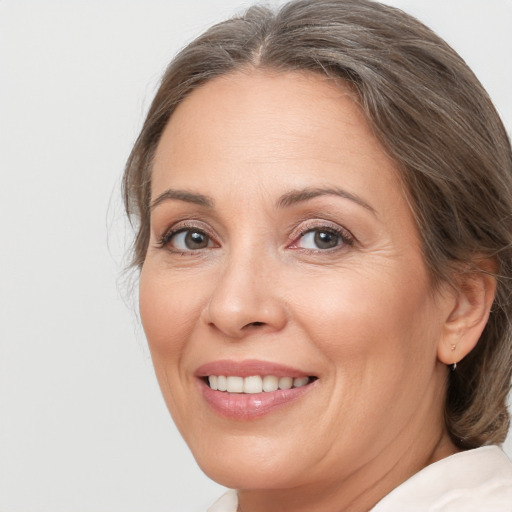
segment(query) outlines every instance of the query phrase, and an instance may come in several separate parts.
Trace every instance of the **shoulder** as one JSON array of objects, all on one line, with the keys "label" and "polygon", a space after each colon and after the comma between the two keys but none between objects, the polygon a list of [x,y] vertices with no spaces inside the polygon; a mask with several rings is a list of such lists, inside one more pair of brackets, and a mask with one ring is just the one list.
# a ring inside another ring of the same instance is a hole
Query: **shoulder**
[{"label": "shoulder", "polygon": [[467,512],[486,510],[488,512],[510,512],[512,508],[512,463],[498,446],[487,446],[459,453],[428,466],[405,482],[380,501],[371,512],[389,512],[399,510],[408,510],[418,512],[453,512],[463,510]]}]

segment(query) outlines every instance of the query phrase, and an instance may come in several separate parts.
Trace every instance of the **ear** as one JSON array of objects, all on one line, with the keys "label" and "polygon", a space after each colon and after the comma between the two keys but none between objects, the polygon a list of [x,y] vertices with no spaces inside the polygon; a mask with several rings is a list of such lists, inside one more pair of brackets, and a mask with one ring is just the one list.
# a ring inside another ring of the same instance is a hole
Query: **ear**
[{"label": "ear", "polygon": [[440,361],[447,365],[456,364],[468,354],[476,345],[488,320],[491,307],[494,300],[496,285],[496,278],[486,270],[495,266],[490,262],[486,264],[480,263],[477,269],[458,274],[455,278],[455,284],[450,293],[451,299],[448,303],[447,314],[443,328],[443,334],[439,341],[437,354]]}]

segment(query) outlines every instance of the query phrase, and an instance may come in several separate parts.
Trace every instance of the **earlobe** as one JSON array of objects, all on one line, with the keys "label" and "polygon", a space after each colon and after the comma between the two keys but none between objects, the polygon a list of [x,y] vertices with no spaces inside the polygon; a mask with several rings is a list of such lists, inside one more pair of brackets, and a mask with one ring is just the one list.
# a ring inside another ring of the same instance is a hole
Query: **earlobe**
[{"label": "earlobe", "polygon": [[488,320],[491,307],[494,300],[496,285],[496,278],[491,274],[484,271],[474,271],[457,275],[456,284],[452,289],[451,294],[452,299],[443,328],[443,333],[438,345],[438,359],[445,364],[454,366],[468,354],[476,345]]}]

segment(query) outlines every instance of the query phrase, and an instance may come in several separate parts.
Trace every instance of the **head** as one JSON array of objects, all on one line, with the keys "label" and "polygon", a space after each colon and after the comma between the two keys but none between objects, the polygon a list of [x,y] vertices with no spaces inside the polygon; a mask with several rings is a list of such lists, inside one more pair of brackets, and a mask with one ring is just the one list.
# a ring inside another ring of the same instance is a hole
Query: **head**
[{"label": "head", "polygon": [[[242,15],[215,26],[186,47],[169,65],[125,169],[124,190],[127,212],[137,225],[133,264],[143,270],[151,243],[152,203],[167,186],[164,178],[176,165],[176,183],[180,190],[187,189],[187,175],[175,160],[182,154],[173,148],[187,146],[187,135],[203,122],[197,112],[208,112],[218,93],[222,106],[235,117],[252,113],[258,127],[254,98],[260,96],[263,113],[272,102],[285,107],[282,121],[300,122],[300,104],[304,105],[303,118],[326,143],[326,151],[336,153],[336,142],[329,138],[325,123],[351,122],[357,125],[355,146],[374,163],[363,174],[319,175],[323,182],[369,194],[370,198],[378,198],[396,232],[401,223],[407,235],[396,247],[406,259],[396,261],[415,271],[402,270],[403,279],[397,285],[390,265],[386,285],[398,288],[395,304],[402,313],[396,324],[386,323],[387,311],[381,310],[382,328],[399,336],[419,338],[422,331],[441,341],[416,347],[411,364],[420,366],[429,360],[443,398],[440,412],[447,433],[460,449],[502,442],[508,429],[507,397],[512,369],[512,341],[510,335],[512,257],[512,158],[509,139],[487,94],[459,56],[425,26],[399,10],[364,0],[306,1],[288,3],[275,13],[263,7],[253,7]],[[281,193],[279,170],[259,172],[253,175],[220,174],[221,178],[262,192],[248,197],[245,207],[254,220],[263,215],[263,198]],[[220,294],[230,294],[228,284],[216,282],[222,293],[212,287],[209,305],[198,305],[197,321],[216,326],[225,338],[240,337],[227,326],[221,330]],[[290,316],[286,308],[272,316],[248,319],[249,337],[264,338],[265,324],[278,332]],[[207,179],[204,164],[190,175],[191,184],[209,183],[215,200],[217,175]],[[373,282],[370,275],[361,273],[372,299],[392,300]],[[331,133],[340,136],[341,159],[346,159],[348,128],[340,126]],[[344,357],[364,366],[364,354],[346,345]],[[357,273],[347,277],[354,302],[366,300],[357,291]],[[176,399],[165,386],[165,369],[158,378],[172,412]],[[307,177],[287,167],[287,176],[308,187]],[[286,272],[273,276],[280,289],[287,289]],[[349,308],[343,313],[365,322],[362,310]],[[246,125],[253,140],[266,134],[261,121],[259,131]],[[345,304],[336,287],[326,288],[338,304]],[[403,301],[415,289],[415,282],[426,294]],[[432,311],[418,319],[408,306]],[[184,293],[187,285],[174,279],[174,290]],[[296,304],[295,311],[306,311],[310,305],[304,296],[304,304]],[[290,99],[276,91],[286,90],[289,83]],[[438,318],[453,315],[449,325]],[[143,296],[142,311],[152,298]],[[456,362],[456,371],[448,371],[447,365]],[[262,223],[258,237],[269,230]],[[379,357],[384,360],[393,353],[384,351]],[[245,279],[241,269],[240,274],[226,279]],[[243,98],[252,91],[250,106]],[[153,352],[158,376],[160,362]],[[238,130],[226,131],[235,139]],[[327,349],[322,354],[337,359]],[[372,175],[378,163],[380,175]],[[339,313],[333,309],[329,322]],[[395,355],[404,347],[397,343]],[[312,274],[305,264],[304,275]],[[198,150],[190,143],[190,153]]]}]

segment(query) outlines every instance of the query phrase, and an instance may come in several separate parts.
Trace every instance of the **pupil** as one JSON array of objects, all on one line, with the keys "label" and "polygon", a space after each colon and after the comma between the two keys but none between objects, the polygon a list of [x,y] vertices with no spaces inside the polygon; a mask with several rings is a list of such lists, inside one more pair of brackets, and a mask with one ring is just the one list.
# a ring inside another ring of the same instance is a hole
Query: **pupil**
[{"label": "pupil", "polygon": [[186,234],[185,243],[188,249],[196,249],[205,248],[208,243],[208,239],[206,235],[202,233],[196,232],[190,232]]},{"label": "pupil", "polygon": [[315,243],[319,248],[323,249],[327,249],[332,248],[336,246],[338,242],[338,236],[335,234],[327,232],[317,232],[315,235]]}]

